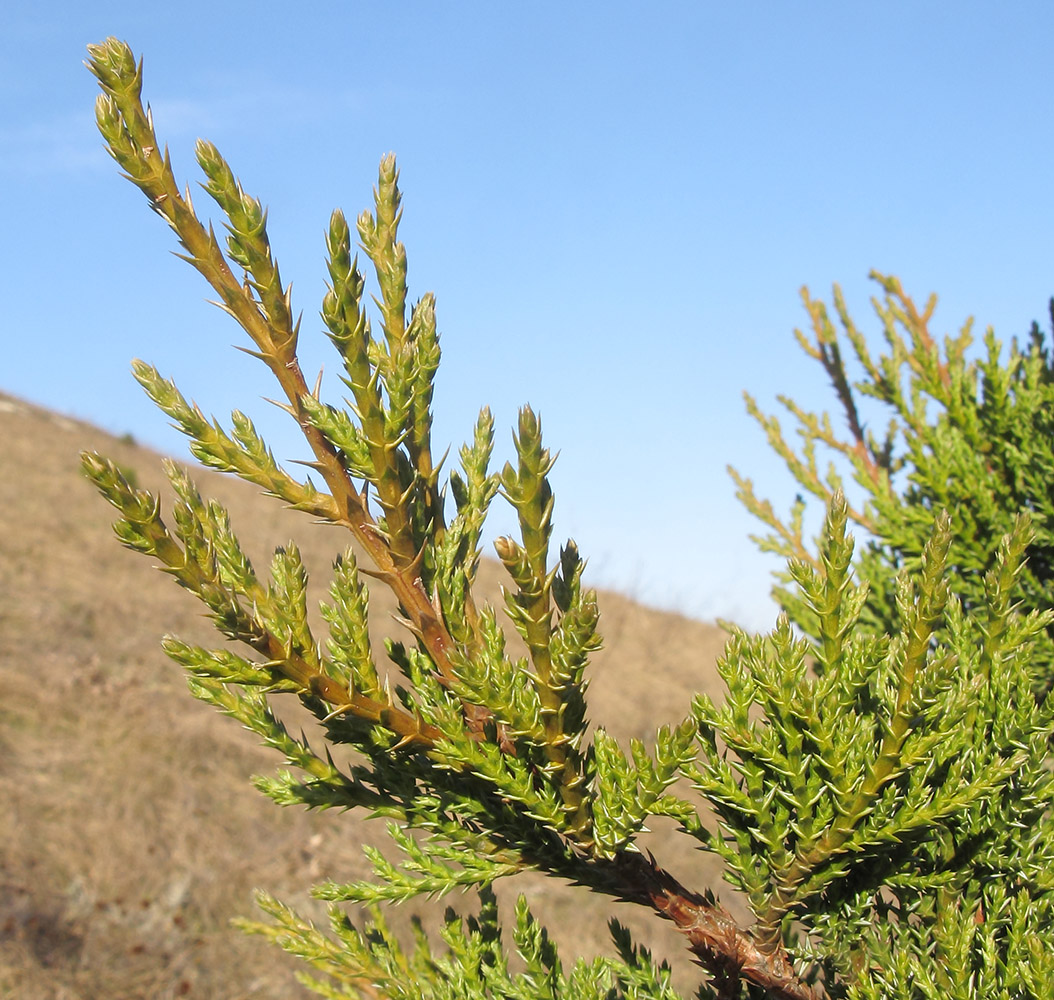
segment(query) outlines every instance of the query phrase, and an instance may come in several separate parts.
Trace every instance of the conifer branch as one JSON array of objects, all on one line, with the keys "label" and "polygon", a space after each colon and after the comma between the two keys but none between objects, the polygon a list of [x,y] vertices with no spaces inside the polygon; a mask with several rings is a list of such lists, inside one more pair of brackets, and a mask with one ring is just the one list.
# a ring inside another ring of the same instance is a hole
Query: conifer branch
[{"label": "conifer branch", "polygon": [[[305,383],[295,354],[300,328],[266,233],[266,214],[210,142],[196,147],[207,190],[226,218],[226,252],[178,187],[141,100],[142,70],[125,44],[110,39],[88,51],[102,90],[96,117],[111,154],[177,233],[187,260],[208,280],[282,387],[283,406],[306,434],[324,490],[283,470],[247,416],[235,410],[225,431],[148,364],[135,362],[135,378],[190,439],[192,454],[207,466],[235,474],[294,508],[350,529],[357,546],[337,558],[321,614],[329,635],[321,643],[309,619],[309,579],[295,544],[277,548],[268,574],[256,574],[220,504],[202,498],[184,470],[165,463],[175,498],[168,527],[158,498],[131,485],[111,461],[86,453],[83,469],[119,513],[114,532],[203,601],[220,632],[253,654],[165,638],[162,648],[187,671],[192,694],[246,725],[291,769],[253,780],[276,804],[363,809],[388,820],[393,856],[368,848],[371,880],[317,885],[319,898],[375,904],[478,888],[478,915],[447,918],[435,947],[423,934],[406,950],[376,911],[364,930],[335,908],[326,934],[268,896],[260,899],[273,924],[251,927],[312,964],[322,977],[302,980],[324,996],[546,997],[550,1000],[677,1000],[665,970],[613,923],[618,959],[579,960],[569,972],[521,897],[510,933],[526,972],[509,972],[490,883],[530,868],[648,908],[678,927],[721,1000],[973,996],[975,981],[1038,997],[1054,980],[1054,967],[1037,941],[1054,923],[1054,776],[1046,763],[1054,735],[1054,702],[1034,695],[1054,673],[1051,610],[1054,374],[1039,340],[1001,366],[999,342],[986,336],[987,359],[967,364],[970,324],[940,346],[929,330],[936,299],[919,309],[894,279],[876,275],[886,299],[876,305],[889,353],[875,357],[835,288],[834,314],[802,292],[814,335],[797,339],[828,375],[849,433],[781,396],[803,442],[797,450],[749,395],[748,407],[803,489],[828,507],[816,545],[803,539],[804,498],[797,497],[786,522],[732,469],[740,498],[773,532],[759,544],[789,559],[778,594],[785,610],[769,635],[733,630],[718,668],[727,690],[721,705],[700,694],[683,723],[660,726],[652,748],[637,738],[622,747],[602,725],[587,731],[587,662],[600,645],[598,596],[583,585],[584,560],[571,540],[551,559],[553,497],[539,417],[524,406],[514,439],[517,460],[492,473],[493,421],[485,408],[448,479],[452,518],[432,448],[432,395],[440,354],[433,296],[425,295],[407,312],[407,259],[398,235],[402,207],[394,156],[382,159],[372,209],[357,218],[356,233],[377,277],[381,338],[373,337],[349,223],[335,211],[325,236],[330,281],[321,316],[343,364],[346,407],[331,405]],[[744,893],[754,918],[738,924],[710,891],[688,889],[639,847],[648,817],[667,816],[726,865],[726,878]],[[495,545],[510,579],[504,608],[528,655],[511,657],[496,609],[473,597],[485,517],[499,492],[517,509],[520,535]],[[391,588],[414,643],[386,639],[387,654],[407,684],[383,683],[373,656],[364,573]],[[293,692],[319,722],[325,753],[285,730],[269,699]],[[890,407],[895,417],[881,443],[866,430],[864,396]],[[694,785],[717,822],[681,796],[680,778]],[[847,523],[863,525],[876,540],[857,553]],[[866,378],[850,380],[843,332]],[[865,502],[846,501],[846,465]],[[909,490],[900,497],[893,476],[910,466]],[[351,747],[338,766],[328,747]],[[939,404],[936,432],[926,402]],[[818,448],[837,459],[822,469]]]},{"label": "conifer branch", "polygon": [[[349,688],[321,670],[310,649],[298,648],[290,635],[284,639],[268,625],[257,604],[253,613],[244,608],[223,578],[208,543],[199,545],[197,558],[192,553],[193,537],[188,535],[187,547],[181,547],[160,517],[160,501],[148,493],[131,487],[115,464],[92,452],[82,456],[84,472],[123,516],[113,525],[118,538],[128,547],[155,556],[180,584],[200,597],[211,609],[218,626],[228,637],[243,642],[267,658],[260,668],[240,667],[247,679],[251,674],[256,684],[262,676],[256,669],[268,669],[268,685],[275,683],[276,676],[290,680],[297,690],[323,700],[335,710],[353,712],[357,717],[382,724],[407,745],[431,747],[440,734],[437,730],[385,700],[378,700]],[[184,655],[183,646],[171,645],[168,652],[180,661]],[[257,585],[243,592],[241,597],[261,597],[262,591]],[[222,666],[224,656],[217,653],[220,662],[216,667],[219,677],[232,668]]]},{"label": "conifer branch", "polygon": [[685,937],[698,960],[715,978],[716,983],[725,987],[728,996],[736,996],[740,980],[764,990],[776,1000],[818,1000],[822,996],[796,972],[783,948],[764,949],[754,937],[741,929],[727,912],[710,897],[698,895],[686,889],[651,860],[639,854],[627,853],[617,859],[616,869],[624,887],[624,897],[649,905],[665,918],[670,920]]},{"label": "conifer branch", "polygon": [[[199,221],[188,196],[181,195],[167,153],[160,154],[152,123],[141,104],[142,64],[137,65],[128,46],[113,39],[89,49],[89,66],[104,90],[96,105],[97,121],[113,157],[177,233],[188,260],[220,295],[220,305],[236,319],[258,348],[253,353],[266,364],[280,384],[294,417],[302,428],[339,515],[336,521],[348,527],[375,564],[374,572],[392,588],[443,678],[453,679],[450,657],[452,641],[419,580],[417,554],[408,551],[403,540],[390,549],[369,510],[365,495],[354,487],[332,443],[311,423],[304,400],[313,397],[296,359],[296,330],[287,323],[288,311],[278,303],[285,298],[266,240],[264,215],[258,203],[230,184],[214,146],[199,147],[199,161],[213,185],[218,203],[228,212],[235,259],[255,268],[250,288],[239,282],[227,264],[214,233]],[[386,319],[398,330],[394,303],[389,303]],[[399,505],[384,508],[389,516]],[[272,313],[281,325],[271,325]],[[258,301],[254,290],[265,297]]]}]

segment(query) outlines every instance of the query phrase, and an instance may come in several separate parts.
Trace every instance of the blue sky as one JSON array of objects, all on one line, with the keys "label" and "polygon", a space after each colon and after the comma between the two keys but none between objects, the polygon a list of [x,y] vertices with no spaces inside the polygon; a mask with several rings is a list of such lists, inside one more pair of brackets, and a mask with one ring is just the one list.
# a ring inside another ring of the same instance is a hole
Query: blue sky
[{"label": "blue sky", "polygon": [[[186,448],[127,373],[132,356],[153,362],[209,413],[250,412],[280,458],[303,455],[292,422],[260,399],[272,393],[262,366],[230,348],[240,332],[214,307],[200,278],[170,254],[174,240],[100,148],[93,121],[94,81],[81,64],[85,45],[114,33],[146,57],[145,91],[181,178],[198,180],[191,152],[197,135],[214,140],[249,190],[269,205],[272,244],[304,316],[303,368],[337,368],[316,316],[324,288],[323,233],[332,207],[354,216],[369,203],[378,158],[394,149],[401,167],[412,298],[435,290],[445,355],[437,395],[436,441],[456,445],[469,434],[479,405],[488,403],[497,417],[499,462],[509,457],[517,406],[528,401],[542,414],[548,445],[562,454],[554,471],[557,535],[576,537],[595,579],[658,605],[761,627],[771,624],[770,559],[756,553],[724,466],[733,462],[784,510],[795,492],[741,403],[746,388],[771,409],[778,391],[816,408],[830,405],[823,376],[793,342],[802,284],[823,296],[838,281],[866,330],[871,267],[897,274],[918,297],[938,291],[937,331],[954,331],[969,314],[1004,338],[1025,332],[1054,292],[1052,161],[1054,6],[1044,3],[651,3],[315,2],[305,4],[181,3],[178,16],[143,2],[10,4],[0,18],[6,50],[0,65],[0,205],[5,223],[0,283],[5,303],[0,387],[182,456]],[[510,517],[499,510],[493,530],[508,530]]]}]

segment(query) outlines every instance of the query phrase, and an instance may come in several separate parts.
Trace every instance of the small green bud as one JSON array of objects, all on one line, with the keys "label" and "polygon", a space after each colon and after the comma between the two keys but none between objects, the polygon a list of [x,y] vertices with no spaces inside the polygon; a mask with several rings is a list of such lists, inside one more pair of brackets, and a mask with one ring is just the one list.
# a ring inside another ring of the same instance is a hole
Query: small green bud
[{"label": "small green bud", "polygon": [[124,42],[110,36],[102,44],[93,44],[86,46],[91,60],[87,63],[89,69],[106,89],[112,92],[120,92],[136,101],[140,98],[142,82],[142,61],[137,65],[130,47]]}]

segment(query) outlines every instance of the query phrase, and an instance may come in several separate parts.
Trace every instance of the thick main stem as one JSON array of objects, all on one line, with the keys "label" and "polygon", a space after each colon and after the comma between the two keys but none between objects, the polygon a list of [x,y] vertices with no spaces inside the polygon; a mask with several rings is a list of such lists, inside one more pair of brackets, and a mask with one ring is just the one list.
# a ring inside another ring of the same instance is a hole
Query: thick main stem
[{"label": "thick main stem", "polygon": [[659,914],[672,922],[688,940],[690,948],[702,965],[721,983],[745,980],[768,991],[776,1000],[820,1000],[821,993],[806,982],[795,972],[787,954],[781,945],[772,950],[763,949],[752,935],[742,929],[722,906],[687,889],[651,859],[635,853],[623,853],[613,864],[617,894],[628,900],[650,906]]}]

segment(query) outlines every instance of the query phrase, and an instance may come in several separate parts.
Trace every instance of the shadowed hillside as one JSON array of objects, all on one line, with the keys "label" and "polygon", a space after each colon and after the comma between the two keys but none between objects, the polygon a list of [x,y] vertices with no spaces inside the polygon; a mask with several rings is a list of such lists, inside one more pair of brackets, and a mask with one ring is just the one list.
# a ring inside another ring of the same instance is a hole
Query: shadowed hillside
[{"label": "shadowed hillside", "polygon": [[[323,913],[307,896],[308,885],[327,876],[344,882],[365,875],[361,843],[385,843],[383,826],[350,816],[278,809],[248,784],[250,774],[270,770],[280,761],[234,723],[189,697],[179,668],[160,653],[159,638],[166,631],[213,646],[220,642],[195,599],[115,541],[109,527],[114,513],[79,474],[78,451],[95,448],[134,471],[140,485],[157,491],[163,479],[157,454],[0,393],[0,919],[0,996],[34,1000],[165,998],[296,998],[310,995],[292,980],[296,964],[260,939],[248,938],[227,926],[234,915],[253,915],[252,888],[262,887],[308,912]],[[724,641],[717,627],[643,608],[618,595],[603,594],[601,628],[607,643],[591,667],[590,716],[620,738],[650,738],[659,724],[684,718],[693,692],[719,690],[713,663]],[[295,536],[316,583],[328,580],[328,566],[349,541],[227,477],[198,470],[197,485],[229,506],[235,529],[255,562],[265,566],[274,547]],[[498,887],[501,901],[523,892],[565,948],[565,959],[606,949],[610,901],[525,874]],[[717,887],[713,862],[657,830],[648,841],[660,862],[694,888]],[[626,906],[617,914],[685,972],[680,984],[688,990],[697,979],[674,931]],[[377,587],[371,607],[376,640],[396,629],[388,594]],[[501,568],[489,562],[480,570],[484,594],[497,601]],[[299,727],[310,722],[291,695],[287,719]],[[443,902],[434,910],[403,906],[399,918],[442,914]],[[475,899],[445,901],[471,912]]]}]

